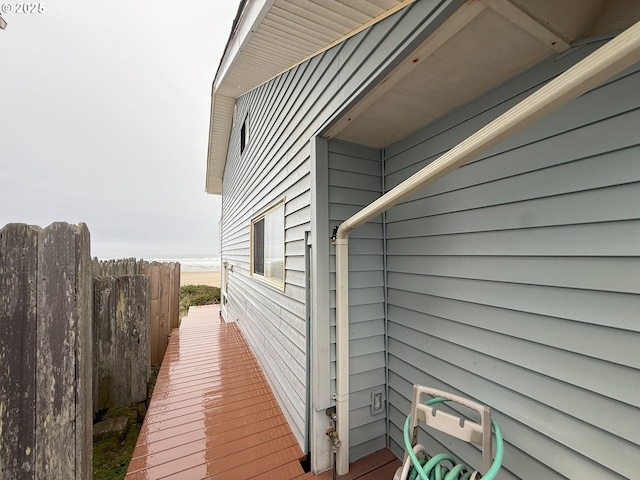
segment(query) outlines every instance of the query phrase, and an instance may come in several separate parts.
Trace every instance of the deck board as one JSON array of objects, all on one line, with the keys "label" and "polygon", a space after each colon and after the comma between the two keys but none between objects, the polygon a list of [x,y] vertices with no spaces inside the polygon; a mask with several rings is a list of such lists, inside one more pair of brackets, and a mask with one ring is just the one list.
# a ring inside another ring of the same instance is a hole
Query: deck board
[{"label": "deck board", "polygon": [[[395,472],[402,464],[391,451],[387,449],[383,449],[358,460],[350,465],[350,470],[345,476],[339,476],[340,480],[392,480]],[[330,480],[333,478],[330,470],[314,477],[317,480]]]},{"label": "deck board", "polygon": [[191,480],[232,478],[237,479],[295,479],[303,476],[304,472],[299,462],[303,454],[256,360],[236,324],[219,321],[217,307],[200,307],[189,311],[189,316],[184,318],[180,328],[173,331],[156,384],[151,402],[128,469],[126,480],[187,479]]}]

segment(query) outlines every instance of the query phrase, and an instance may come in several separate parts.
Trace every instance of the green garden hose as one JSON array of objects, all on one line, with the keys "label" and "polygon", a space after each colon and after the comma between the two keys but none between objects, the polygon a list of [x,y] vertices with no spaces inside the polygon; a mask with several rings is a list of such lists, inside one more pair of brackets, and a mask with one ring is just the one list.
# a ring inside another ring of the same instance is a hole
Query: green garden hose
[{"label": "green garden hose", "polygon": [[[421,480],[468,480],[474,471],[464,464],[460,464],[451,456],[447,454],[442,454],[436,455],[428,460],[419,460],[414,453],[409,435],[410,415],[408,415],[404,425],[404,436],[405,448],[411,460],[413,466],[409,474],[409,480],[415,480],[419,478]],[[499,428],[496,422],[492,420],[492,426],[495,433],[496,441],[496,454],[490,468],[482,478],[485,480],[493,480],[500,469],[503,455],[503,439]],[[424,403],[428,406],[438,403],[448,401],[448,399],[441,397],[436,397]],[[445,465],[445,462],[450,464],[451,468]]]}]

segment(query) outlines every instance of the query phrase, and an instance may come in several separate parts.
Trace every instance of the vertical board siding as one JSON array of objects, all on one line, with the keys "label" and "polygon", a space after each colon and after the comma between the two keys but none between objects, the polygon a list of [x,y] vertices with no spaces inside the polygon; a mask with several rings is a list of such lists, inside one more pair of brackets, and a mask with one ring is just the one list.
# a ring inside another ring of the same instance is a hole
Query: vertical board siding
[{"label": "vertical board siding", "polygon": [[[443,21],[459,0],[423,0],[408,7],[334,47],[267,82],[237,99],[235,119],[231,133],[223,183],[221,234],[221,256],[233,269],[229,271],[227,287],[227,320],[238,321],[261,364],[300,445],[305,445],[305,406],[307,340],[305,336],[306,311],[304,237],[311,225],[310,193],[311,141],[347,104],[354,102],[368,84],[388,71],[402,58],[402,54],[418,44]],[[283,196],[285,201],[285,291],[272,287],[250,276],[250,219]],[[354,300],[360,294],[371,297],[380,294],[376,302],[382,302],[382,227],[379,221],[373,229],[361,229],[362,238],[374,239],[377,245],[362,241],[363,252],[355,256],[377,272],[378,283],[354,292]],[[362,442],[352,449],[352,457],[371,453],[384,444],[383,418],[374,429],[367,424],[358,427],[354,437]],[[363,200],[370,198],[371,193],[380,194],[380,164],[378,160],[377,177],[361,191]],[[336,202],[335,218],[344,220],[355,207]],[[380,366],[377,378],[362,382],[361,390],[384,383],[384,366]],[[248,140],[244,151],[240,153],[240,130],[246,118],[248,128]],[[363,299],[354,312],[364,308],[363,321],[373,318],[367,312],[369,300]],[[353,185],[346,183],[337,194],[348,194]],[[345,168],[357,172],[357,164]],[[384,318],[381,312],[372,319],[377,320]],[[375,183],[375,192],[366,191]],[[368,161],[354,157],[353,162]]]},{"label": "vertical board siding", "polygon": [[[640,241],[640,136],[640,65],[636,65],[430,186],[387,212],[388,319],[390,440],[394,453],[403,453],[402,426],[409,409],[412,383],[422,383],[468,397],[491,406],[505,437],[506,449],[500,478],[633,478],[640,469]],[[576,48],[537,66],[385,150],[385,186],[389,190],[598,46],[594,44]],[[434,453],[450,451],[472,465],[480,465],[477,450],[434,433],[425,440]]]},{"label": "vertical board siding", "polygon": [[[372,390],[377,389],[384,391],[385,379],[384,275],[383,258],[383,235],[381,219],[377,218],[364,228],[353,231],[349,244],[349,301],[350,323],[349,329],[350,385],[350,462],[386,446],[386,418],[384,413],[371,415],[370,407]],[[328,166],[329,192],[329,225],[331,231],[347,218],[382,194],[382,172],[381,153],[379,149],[364,147],[334,140],[329,142]],[[330,331],[332,360],[331,371],[332,391],[335,391],[335,263],[334,248],[331,247],[330,294]]]}]

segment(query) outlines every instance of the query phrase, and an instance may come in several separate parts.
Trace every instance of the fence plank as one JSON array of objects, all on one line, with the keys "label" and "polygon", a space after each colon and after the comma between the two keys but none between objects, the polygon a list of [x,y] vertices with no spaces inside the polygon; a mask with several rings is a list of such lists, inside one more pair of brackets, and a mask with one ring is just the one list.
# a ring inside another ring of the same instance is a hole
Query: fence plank
[{"label": "fence plank", "polygon": [[147,385],[150,375],[149,348],[149,277],[142,275],[133,275],[118,278],[121,285],[120,290],[127,297],[119,299],[118,305],[122,307],[117,310],[117,318],[118,331],[122,340],[117,344],[125,346],[130,353],[129,375],[130,379],[127,403],[133,405],[147,400]]},{"label": "fence plank", "polygon": [[9,224],[0,231],[0,331],[0,413],[0,478],[21,480],[33,478],[35,467],[35,345],[36,309],[37,245],[38,231],[24,224]]},{"label": "fence plank", "polygon": [[114,323],[110,320],[115,317],[115,276],[97,277],[94,282],[94,313],[93,317],[94,327],[93,333],[94,337],[94,346],[93,365],[94,369],[93,380],[93,409],[94,413],[108,409],[111,403],[111,391],[113,380],[112,372],[116,369],[114,365],[116,358],[114,343]]},{"label": "fence plank", "polygon": [[173,293],[174,305],[172,314],[173,318],[173,322],[174,328],[179,328],[179,309],[180,295],[181,273],[181,264],[177,262],[175,265],[175,269],[173,289]]},{"label": "fence plank", "polygon": [[[173,328],[178,328],[179,300],[179,283],[180,274],[179,263],[172,262],[168,264],[170,276],[168,288],[169,288],[169,331],[171,332]],[[176,291],[176,281],[178,286]]]},{"label": "fence plank", "polygon": [[170,329],[170,317],[169,313],[170,307],[170,273],[167,264],[160,264],[160,321],[159,328],[158,349],[160,360],[161,362],[166,351]]},{"label": "fence plank", "polygon": [[37,313],[38,317],[36,367],[37,371],[36,432],[38,439],[38,450],[36,458],[36,479],[55,478],[75,478],[75,432],[67,426],[75,423],[75,322],[73,294],[76,281],[75,248],[75,234],[66,225],[55,223],[39,232]]},{"label": "fence plank", "polygon": [[88,282],[83,280],[90,263],[80,258],[88,258],[88,252],[80,254],[78,249],[88,249],[88,232],[83,224],[78,227],[62,223],[54,223],[38,233],[37,325],[36,380],[36,432],[37,444],[35,472],[35,480],[57,478],[90,478],[90,467],[77,468],[78,465],[87,466],[91,464],[91,439],[82,438],[86,430],[91,431],[91,426],[85,426],[85,412],[90,403],[91,390],[85,382],[82,364],[91,362],[91,349],[80,337],[90,332],[87,303],[80,308],[76,300],[83,296],[91,298],[91,291],[83,291]]},{"label": "fence plank", "polygon": [[150,283],[150,317],[149,334],[150,356],[152,365],[160,365],[163,357],[160,357],[158,348],[159,340],[160,308],[160,270],[158,266],[154,265],[145,265],[143,268],[143,274],[149,275]]},{"label": "fence plank", "polygon": [[86,224],[80,223],[77,228],[75,251],[77,268],[76,273],[75,297],[76,302],[75,309],[77,325],[76,336],[76,396],[76,427],[75,431],[76,439],[75,443],[76,451],[76,479],[92,479],[93,430],[92,399],[92,364],[93,338],[92,331],[93,291],[93,275],[90,251],[90,234]]}]

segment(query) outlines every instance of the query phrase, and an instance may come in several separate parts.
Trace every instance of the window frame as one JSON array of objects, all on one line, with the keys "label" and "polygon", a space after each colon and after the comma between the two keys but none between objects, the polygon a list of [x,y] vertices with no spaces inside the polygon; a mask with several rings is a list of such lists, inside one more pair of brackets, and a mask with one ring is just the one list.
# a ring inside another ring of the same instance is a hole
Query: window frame
[{"label": "window frame", "polygon": [[247,112],[240,126],[239,139],[240,155],[243,155],[246,151],[248,147],[249,143],[249,113]]},{"label": "window frame", "polygon": [[[266,283],[271,286],[275,287],[282,291],[285,289],[286,268],[285,235],[285,198],[283,197],[250,219],[250,276]],[[255,226],[258,222],[263,221],[263,242],[262,255],[263,261],[262,268],[263,272],[266,270],[267,234],[265,234],[267,221],[266,219],[268,215],[276,210],[282,206],[282,224],[283,228],[282,233],[282,277],[281,281],[268,276],[265,273],[259,273],[255,271],[255,257],[256,253],[255,236]]]}]

